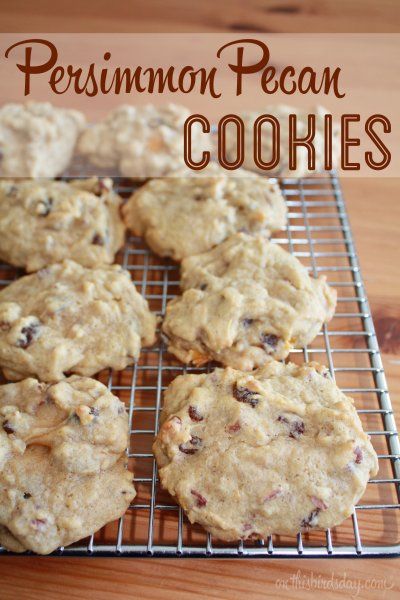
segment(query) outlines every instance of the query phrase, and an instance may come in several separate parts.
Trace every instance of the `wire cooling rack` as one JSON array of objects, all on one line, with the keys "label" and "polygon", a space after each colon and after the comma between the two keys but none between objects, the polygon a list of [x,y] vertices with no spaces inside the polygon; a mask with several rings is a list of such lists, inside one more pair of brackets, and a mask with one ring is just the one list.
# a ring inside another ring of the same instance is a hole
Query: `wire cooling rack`
[{"label": "wire cooling rack", "polygon": [[[125,402],[129,414],[130,430],[129,465],[136,475],[134,479],[138,494],[124,517],[117,522],[109,524],[90,538],[56,552],[59,556],[151,556],[178,557],[279,557],[384,557],[400,555],[399,511],[400,505],[400,447],[379,349],[349,225],[344,201],[336,175],[332,174],[323,178],[289,179],[280,181],[289,209],[289,222],[286,230],[273,238],[302,261],[313,276],[326,275],[329,283],[338,290],[338,305],[335,317],[321,332],[309,347],[291,352],[290,359],[296,362],[314,360],[326,365],[342,390],[353,397],[365,430],[369,433],[379,458],[379,473],[369,484],[353,515],[337,528],[323,532],[310,531],[293,537],[273,536],[263,541],[226,544],[213,539],[200,527],[189,523],[182,511],[160,487],[151,448],[159,423],[163,391],[176,376],[185,372],[200,373],[208,369],[184,367],[168,353],[160,340],[158,347],[143,350],[138,363],[122,372],[105,372],[98,377]],[[176,264],[157,257],[147,249],[139,238],[130,237],[118,260],[129,271],[139,291],[148,299],[151,309],[162,316],[168,300],[179,294],[179,271]],[[0,286],[6,285],[20,273],[4,264],[0,269]],[[127,180],[116,179],[116,189],[126,198],[134,189]]]}]

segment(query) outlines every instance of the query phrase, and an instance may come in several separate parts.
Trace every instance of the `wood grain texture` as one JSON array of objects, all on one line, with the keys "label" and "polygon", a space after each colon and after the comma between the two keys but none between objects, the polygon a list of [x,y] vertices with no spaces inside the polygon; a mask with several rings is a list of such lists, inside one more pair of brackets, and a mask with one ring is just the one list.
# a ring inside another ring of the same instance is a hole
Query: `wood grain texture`
[{"label": "wood grain texture", "polygon": [[[260,599],[269,597],[301,600],[321,594],[316,587],[310,591],[304,588],[310,580],[290,583],[290,577],[299,572],[301,576],[341,580],[345,574],[352,585],[364,584],[368,577],[385,578],[388,589],[384,592],[374,589],[356,591],[354,597],[391,599],[399,596],[399,560],[292,560],[288,561],[270,560],[214,561],[202,560],[87,559],[26,558],[0,558],[0,599],[37,600],[74,599],[119,600],[130,598],[187,600],[201,598]],[[182,0],[145,2],[93,0],[84,3],[73,0],[35,0],[0,0],[0,27],[2,31],[73,32],[139,32],[242,31],[291,32],[399,32],[400,6],[398,0],[240,0],[189,2]],[[400,258],[399,231],[400,226],[399,179],[346,179],[342,183],[366,286],[381,345],[393,403],[400,414],[400,293],[399,270]],[[348,592],[327,590],[323,596],[328,599],[350,597]],[[280,589],[275,586],[278,579],[287,580],[287,589]]]},{"label": "wood grain texture", "polygon": [[34,9],[30,0],[1,0],[1,31],[30,32],[185,32],[236,31],[281,32],[397,32],[400,19],[398,0],[232,0],[191,2],[186,0],[155,0],[148,2],[133,0],[91,0],[84,2],[77,0],[35,0]]},{"label": "wood grain texture", "polygon": [[[213,561],[199,560],[61,559],[54,558],[46,559],[37,558],[13,559],[3,560],[1,583],[1,598],[24,600],[125,600],[132,598],[171,600],[229,599],[234,600],[263,600],[270,597],[281,600],[300,600],[314,598],[322,594],[314,584],[314,589],[303,589],[314,582],[331,581],[344,581],[353,586],[354,598],[389,600],[397,598],[400,590],[395,561],[378,562],[370,560],[301,561],[297,560],[275,561],[248,560],[244,561],[221,560]],[[386,581],[386,591],[362,589],[357,593],[358,585],[364,585],[367,577]],[[326,590],[323,597],[327,599],[351,597],[349,593]],[[281,580],[287,581],[287,588],[282,588]]]}]

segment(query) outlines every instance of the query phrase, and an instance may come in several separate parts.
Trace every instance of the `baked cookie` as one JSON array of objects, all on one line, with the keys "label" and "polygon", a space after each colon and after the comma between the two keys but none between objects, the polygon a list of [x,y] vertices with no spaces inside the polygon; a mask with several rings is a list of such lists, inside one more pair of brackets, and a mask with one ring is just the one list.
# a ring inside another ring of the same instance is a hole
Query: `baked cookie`
[{"label": "baked cookie", "polygon": [[31,377],[20,382],[0,386],[0,420],[3,430],[23,441],[26,445],[35,444],[47,447],[52,456],[52,462],[62,470],[84,474],[97,473],[110,467],[117,462],[126,449],[128,442],[128,419],[124,404],[101,383],[93,379],[76,376],[72,376],[55,384],[41,383]]},{"label": "baked cookie", "polygon": [[[150,104],[143,106],[123,105],[115,109],[101,122],[87,129],[82,135],[79,142],[79,152],[88,158],[93,165],[103,168],[109,168],[118,169],[122,175],[137,179],[162,176],[179,164],[184,164],[183,157],[184,123],[191,113],[185,107],[173,104],[169,104],[163,107],[157,107]],[[206,137],[199,128],[193,127],[192,132],[193,147],[200,153],[200,147],[205,144]]]},{"label": "baked cookie", "polygon": [[109,469],[93,475],[85,475],[61,471],[50,462],[47,449],[39,446],[28,446],[28,450],[21,456],[9,461],[0,475],[0,520],[4,520],[8,524],[0,528],[0,544],[15,552],[30,550],[40,554],[48,554],[60,546],[66,546],[97,531],[106,524],[123,516],[136,494],[132,481],[133,476],[131,472],[127,471],[125,458],[121,458]]},{"label": "baked cookie", "polygon": [[313,340],[323,324],[332,318],[336,302],[336,292],[327,285],[325,277],[312,279],[303,265],[293,256],[277,245],[261,237],[238,233],[208,252],[185,259],[182,263],[182,275],[181,284],[184,294],[168,302],[162,330],[168,344],[168,349],[183,362],[199,365],[214,360],[238,369],[249,370],[262,365],[269,358],[284,359],[293,347],[304,347]]},{"label": "baked cookie", "polygon": [[0,176],[5,177],[54,177],[59,175],[69,166],[78,137],[85,125],[85,117],[79,111],[57,108],[49,103],[28,102],[24,104],[7,104],[0,108]]},{"label": "baked cookie", "polygon": [[[253,130],[256,119],[263,114],[268,114],[276,117],[280,125],[280,157],[279,164],[274,168],[268,171],[260,171],[270,176],[291,177],[301,177],[324,171],[324,116],[330,112],[319,106],[315,107],[308,111],[304,111],[297,108],[284,105],[267,105],[263,111],[249,111],[239,114],[245,125],[245,149],[243,166],[249,169],[258,170],[254,163],[254,139]],[[305,138],[308,130],[308,114],[315,114],[316,118],[315,135],[313,142],[315,149],[315,170],[309,172],[308,165],[308,153],[306,148],[302,146],[297,147],[297,170],[289,170],[289,114],[297,114],[297,138]],[[337,167],[340,159],[340,128],[334,123],[332,127],[332,160],[333,168]],[[262,135],[262,155],[266,161],[271,159],[273,153],[272,138],[270,126],[266,125]],[[227,129],[226,141],[227,155],[230,160],[236,158],[237,147],[236,128]]]},{"label": "baked cookie", "polygon": [[24,267],[28,272],[38,270],[48,265],[69,258],[89,268],[113,262],[115,254],[123,246],[125,229],[119,212],[122,199],[112,191],[112,179],[75,180],[68,183],[59,181],[45,180],[0,180],[0,259],[19,267]]},{"label": "baked cookie", "polygon": [[[125,458],[121,458],[109,469],[93,475],[83,475],[76,473],[64,473],[49,462],[47,449],[40,446],[28,446],[29,450],[21,457],[7,465],[0,476],[0,489],[6,485],[8,492],[0,493],[2,503],[0,510],[1,520],[5,519],[6,525],[0,529],[0,544],[15,552],[30,550],[40,554],[48,554],[60,546],[66,546],[97,531],[106,524],[123,516],[136,494],[132,481],[133,476],[131,472],[127,471]],[[15,479],[17,483],[12,487]],[[35,478],[31,479],[34,472]]]},{"label": "baked cookie", "polygon": [[49,385],[30,379],[0,387],[0,544],[18,553],[28,549],[41,554],[48,554],[60,546],[68,545],[96,531],[108,522],[122,516],[135,496],[131,473],[126,470],[124,453],[128,443],[128,417],[123,404],[103,385],[95,380],[73,376],[60,383]]},{"label": "baked cookie", "polygon": [[364,432],[351,398],[345,396],[332,381],[324,368],[314,364],[300,366],[270,361],[267,365],[250,374],[228,368],[216,370],[209,374],[178,376],[166,390],[161,428],[153,447],[158,466],[161,484],[175,497],[193,523],[199,523],[216,538],[227,541],[252,538],[265,538],[271,534],[292,535],[311,528],[324,529],[337,526],[352,513],[355,505],[364,492],[369,478],[378,472],[377,457],[368,437]]},{"label": "baked cookie", "polygon": [[143,236],[153,251],[162,256],[168,256],[178,261],[188,256],[206,251],[225,240],[228,236],[238,231],[260,232],[267,236],[276,230],[282,229],[286,223],[286,204],[277,184],[265,178],[241,170],[234,178],[221,169],[214,168],[212,177],[176,177],[150,180],[135,192],[123,208],[123,214],[126,225],[137,235]]},{"label": "baked cookie", "polygon": [[65,261],[16,280],[0,292],[0,364],[7,379],[18,380],[33,375],[44,381],[57,381],[63,379],[68,372],[88,376],[108,367],[120,370],[133,363],[139,356],[141,345],[150,345],[154,342],[156,317],[149,310],[147,302],[136,290],[128,272],[117,265],[88,269],[72,261]]}]

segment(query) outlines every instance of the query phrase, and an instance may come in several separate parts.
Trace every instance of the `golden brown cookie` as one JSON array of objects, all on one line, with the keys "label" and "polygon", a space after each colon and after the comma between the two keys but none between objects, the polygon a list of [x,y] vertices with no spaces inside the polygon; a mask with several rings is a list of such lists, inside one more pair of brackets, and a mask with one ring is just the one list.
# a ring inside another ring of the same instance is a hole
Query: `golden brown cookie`
[{"label": "golden brown cookie", "polygon": [[324,368],[314,364],[300,366],[272,361],[251,374],[229,368],[218,369],[208,374],[178,376],[166,390],[161,427],[153,448],[158,465],[161,484],[176,498],[192,523],[199,523],[215,537],[227,541],[252,538],[265,538],[271,534],[292,535],[311,528],[324,529],[337,526],[353,512],[354,506],[363,494],[370,476],[374,476],[378,469],[377,457],[368,437],[364,432],[351,398],[347,397],[338,389]]}]

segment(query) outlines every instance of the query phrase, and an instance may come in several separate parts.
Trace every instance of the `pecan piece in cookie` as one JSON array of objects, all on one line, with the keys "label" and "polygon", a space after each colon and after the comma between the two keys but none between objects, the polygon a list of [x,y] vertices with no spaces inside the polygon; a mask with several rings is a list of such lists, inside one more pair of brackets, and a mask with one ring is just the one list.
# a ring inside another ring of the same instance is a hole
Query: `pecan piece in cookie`
[{"label": "pecan piece in cookie", "polygon": [[191,361],[195,366],[200,367],[202,366],[211,360],[211,358],[209,355],[193,350],[191,353],[192,359],[191,357]]}]

